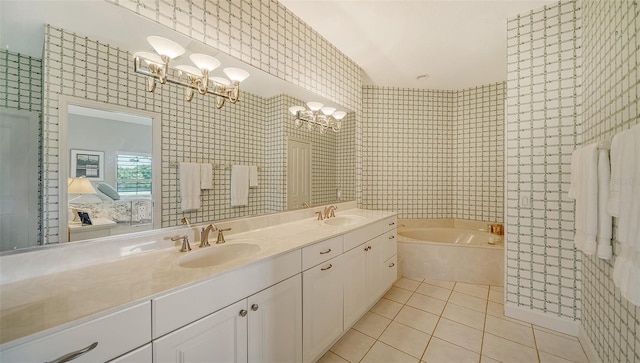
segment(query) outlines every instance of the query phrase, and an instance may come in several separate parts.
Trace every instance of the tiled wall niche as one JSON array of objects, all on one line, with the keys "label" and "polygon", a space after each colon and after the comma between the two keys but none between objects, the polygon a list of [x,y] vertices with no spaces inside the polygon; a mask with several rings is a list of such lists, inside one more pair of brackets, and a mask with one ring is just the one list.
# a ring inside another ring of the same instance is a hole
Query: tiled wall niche
[{"label": "tiled wall niche", "polygon": [[580,260],[573,245],[573,226],[574,202],[567,197],[570,173],[570,157],[577,143],[580,101],[577,96],[580,92],[581,59],[580,38],[581,10],[579,2],[569,1],[535,10],[509,19],[507,25],[507,71],[506,132],[506,175],[505,180],[506,206],[506,304],[525,308],[574,321],[580,318]]},{"label": "tiled wall niche", "polygon": [[457,218],[484,221],[502,221],[503,201],[503,160],[504,82],[455,91],[404,89],[367,86],[363,88],[362,155],[362,205],[367,208],[398,211],[400,218]]},{"label": "tiled wall niche", "polygon": [[[3,108],[27,111],[38,113],[38,118],[41,118],[42,100],[42,60],[6,50],[0,50],[0,108]],[[10,241],[2,241],[4,244],[0,250],[33,247],[38,245],[38,241],[41,240],[41,221],[39,217],[36,221],[29,222],[37,224],[38,238],[32,240]],[[38,176],[39,180],[37,193],[40,195],[42,184],[42,170],[38,169]],[[42,134],[41,123],[38,123],[39,127],[38,134],[38,143],[42,141],[40,135]],[[40,210],[42,204],[40,199],[38,199],[38,210]],[[38,159],[42,159],[42,153],[38,151]],[[42,148],[38,145],[38,150]]]},{"label": "tiled wall niche", "polygon": [[[267,199],[268,182],[275,175],[285,176],[282,186],[286,192],[286,164],[274,165],[271,159],[267,165],[267,154],[274,144],[268,139],[267,129],[270,124],[281,123],[280,132],[288,133],[291,116],[285,117],[290,102],[302,103],[283,95],[267,99],[244,92],[242,102],[236,105],[227,105],[220,110],[214,109],[209,98],[197,97],[190,103],[184,100],[178,87],[171,85],[159,86],[155,93],[146,92],[144,79],[131,71],[131,53],[51,26],[46,27],[44,69],[45,84],[44,93],[45,107],[44,124],[44,164],[47,171],[45,198],[50,209],[45,217],[45,235],[48,243],[57,242],[58,230],[57,199],[58,161],[58,102],[60,95],[72,96],[162,114],[162,227],[178,225],[181,218],[186,215],[194,223],[263,213],[278,210],[277,199]],[[217,164],[235,164],[256,165],[261,168],[259,187],[250,189],[249,205],[245,207],[230,207],[230,172],[228,168],[214,170],[214,189],[203,191],[201,209],[191,212],[181,212],[176,163],[180,161],[205,162]],[[331,195],[335,201],[336,176],[336,135],[327,134],[322,137],[314,137],[311,141],[329,152],[314,157],[314,196],[312,203],[328,201]]]},{"label": "tiled wall niche", "polygon": [[[585,145],[609,139],[617,133],[640,123],[640,105],[638,99],[640,95],[640,6],[637,1],[622,1],[590,0],[583,3],[582,28],[582,80],[583,86],[581,100],[582,108],[580,145]],[[604,362],[640,362],[640,307],[632,305],[622,297],[612,281],[611,274],[614,260],[607,261],[591,256],[581,255],[582,279],[582,327],[595,348],[600,360]],[[613,252],[619,251],[615,242]]]}]

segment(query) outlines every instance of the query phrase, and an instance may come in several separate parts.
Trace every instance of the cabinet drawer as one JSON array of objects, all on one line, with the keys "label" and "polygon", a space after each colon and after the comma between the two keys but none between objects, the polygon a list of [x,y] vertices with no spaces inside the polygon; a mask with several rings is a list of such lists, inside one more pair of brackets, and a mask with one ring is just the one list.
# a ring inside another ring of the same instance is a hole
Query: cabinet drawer
[{"label": "cabinet drawer", "polygon": [[397,253],[397,229],[393,228],[395,229],[390,230],[379,236],[381,249],[381,260],[385,261],[390,258]]},{"label": "cabinet drawer", "polygon": [[385,230],[397,229],[397,216],[393,216],[386,219],[382,222],[384,226],[384,230],[387,231]]},{"label": "cabinet drawer", "polygon": [[344,251],[348,251],[363,243],[372,239],[378,236],[383,233],[387,230],[387,225],[381,221],[358,229],[350,232],[344,235]]},{"label": "cabinet drawer", "polygon": [[133,351],[111,361],[108,363],[152,363],[152,342],[146,345]]},{"label": "cabinet drawer", "polygon": [[301,272],[301,250],[298,249],[285,254],[250,264],[226,274],[185,288],[163,296],[153,299],[153,337],[157,338],[257,292]]},{"label": "cabinet drawer", "polygon": [[[0,361],[7,362],[46,362],[53,361],[67,354],[83,350],[88,350],[83,354],[78,356],[73,362],[104,362],[128,352],[151,341],[151,302],[145,302],[96,319],[20,345],[10,349],[0,352]],[[95,342],[99,343],[92,349],[88,349]]]},{"label": "cabinet drawer", "polygon": [[343,253],[343,237],[339,236],[334,238],[313,244],[302,249],[302,269],[305,270],[339,255]]}]

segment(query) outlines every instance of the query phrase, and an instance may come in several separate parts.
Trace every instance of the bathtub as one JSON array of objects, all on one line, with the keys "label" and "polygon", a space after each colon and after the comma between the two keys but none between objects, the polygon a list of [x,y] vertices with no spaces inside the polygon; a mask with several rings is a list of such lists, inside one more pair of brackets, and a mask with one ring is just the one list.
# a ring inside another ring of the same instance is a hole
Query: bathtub
[{"label": "bathtub", "polygon": [[504,279],[504,253],[502,236],[497,236],[482,230],[486,228],[487,223],[459,220],[428,220],[402,219],[398,222],[398,257],[401,262],[399,266],[404,277],[454,281],[502,286]]}]

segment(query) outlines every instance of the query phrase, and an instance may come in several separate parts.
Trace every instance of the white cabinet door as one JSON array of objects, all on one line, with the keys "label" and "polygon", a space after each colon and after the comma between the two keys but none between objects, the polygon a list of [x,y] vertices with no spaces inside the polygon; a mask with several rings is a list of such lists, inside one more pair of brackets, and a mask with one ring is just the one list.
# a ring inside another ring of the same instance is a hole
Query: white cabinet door
[{"label": "white cabinet door", "polygon": [[146,345],[133,351],[113,360],[109,361],[109,363],[152,363],[152,344],[150,343]]},{"label": "white cabinet door", "polygon": [[302,283],[300,273],[272,287],[262,291],[248,298],[249,315],[248,324],[248,340],[249,362],[300,362],[302,358]]},{"label": "white cabinet door", "polygon": [[383,271],[383,276],[381,280],[384,282],[384,290],[388,289],[397,279],[397,255],[395,255],[384,262],[382,267]]},{"label": "white cabinet door", "polygon": [[352,325],[356,321],[363,312],[367,305],[367,288],[366,284],[367,270],[367,260],[368,244],[364,243],[347,252],[343,255],[344,267],[344,327],[346,328]]},{"label": "white cabinet door", "polygon": [[380,258],[382,257],[381,244],[382,239],[386,239],[386,236],[382,235],[371,240],[364,244],[369,248],[366,252],[367,263],[366,276],[367,297],[365,303],[365,308],[378,298],[385,291],[385,285],[381,278],[383,270],[382,271],[381,264],[385,261]]},{"label": "white cabinet door", "polygon": [[[245,299],[199,320],[165,336],[153,342],[154,356],[154,362],[198,363],[203,362],[218,362],[222,363],[235,362],[247,362],[247,308]],[[185,308],[189,308],[189,304],[185,304]]]},{"label": "white cabinet door", "polygon": [[343,276],[345,275],[343,255],[334,258],[303,272],[303,304],[304,308],[303,327],[304,362],[315,362],[328,346],[342,334],[344,329],[343,302]]}]

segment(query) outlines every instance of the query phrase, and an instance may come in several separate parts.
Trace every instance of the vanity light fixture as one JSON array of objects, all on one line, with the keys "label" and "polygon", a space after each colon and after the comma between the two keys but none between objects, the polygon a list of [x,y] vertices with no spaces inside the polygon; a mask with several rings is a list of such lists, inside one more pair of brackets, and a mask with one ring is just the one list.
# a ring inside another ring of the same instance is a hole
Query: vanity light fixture
[{"label": "vanity light fixture", "polygon": [[147,76],[147,88],[148,92],[154,92],[158,83],[163,84],[170,83],[185,86],[185,99],[190,102],[193,98],[196,91],[203,95],[210,94],[215,97],[215,107],[221,109],[227,100],[234,104],[238,102],[240,97],[239,84],[250,76],[247,71],[237,68],[224,68],[223,72],[229,78],[210,76],[212,72],[220,66],[220,61],[210,55],[194,53],[188,57],[194,65],[179,65],[174,68],[169,67],[170,62],[185,53],[185,49],[177,43],[165,38],[157,36],[150,36],[146,39],[156,52],[139,52],[134,55],[134,72]]},{"label": "vanity light fixture", "polygon": [[300,106],[293,106],[288,109],[296,118],[294,122],[295,127],[299,128],[306,123],[307,128],[310,132],[317,128],[321,135],[325,133],[327,129],[331,128],[334,132],[338,132],[341,128],[342,124],[342,119],[346,116],[346,112],[342,111],[336,111],[337,108],[325,106],[321,103],[317,102],[307,102],[307,108]]}]

